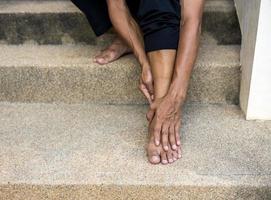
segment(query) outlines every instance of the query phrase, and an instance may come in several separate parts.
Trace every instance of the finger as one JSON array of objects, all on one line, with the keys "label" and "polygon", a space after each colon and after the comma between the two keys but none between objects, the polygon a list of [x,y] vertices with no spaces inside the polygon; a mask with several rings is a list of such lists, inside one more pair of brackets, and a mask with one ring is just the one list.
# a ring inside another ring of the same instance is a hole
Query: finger
[{"label": "finger", "polygon": [[153,82],[149,82],[151,83],[147,84],[147,88],[151,97],[152,101],[154,100],[154,91]]},{"label": "finger", "polygon": [[169,141],[172,149],[175,150],[177,149],[176,139],[175,132],[175,128],[174,124],[171,124],[169,128]]},{"label": "finger", "polygon": [[140,90],[147,99],[150,105],[152,102],[151,96],[148,90],[145,86],[144,84],[140,84],[139,87]]},{"label": "finger", "polygon": [[164,150],[167,151],[168,151],[169,147],[168,146],[168,137],[169,127],[167,123],[164,123],[162,129],[162,145]]},{"label": "finger", "polygon": [[161,135],[161,128],[162,124],[157,120],[154,121],[155,124],[153,129],[154,141],[156,146],[159,146],[160,145]]},{"label": "finger", "polygon": [[180,136],[180,122],[177,122],[175,125],[175,136],[177,145],[180,146],[181,145]]}]

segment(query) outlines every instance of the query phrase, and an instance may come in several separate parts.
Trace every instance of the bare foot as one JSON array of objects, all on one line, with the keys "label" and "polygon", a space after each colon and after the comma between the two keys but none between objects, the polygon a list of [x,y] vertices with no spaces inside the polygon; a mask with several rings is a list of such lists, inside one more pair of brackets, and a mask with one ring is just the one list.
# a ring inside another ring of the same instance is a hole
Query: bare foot
[{"label": "bare foot", "polygon": [[101,51],[99,54],[95,56],[94,61],[95,62],[101,65],[107,64],[114,61],[118,59],[122,56],[126,54],[131,53],[131,49],[128,46],[121,38],[117,37],[112,43],[111,45],[106,48],[106,49]]},{"label": "bare foot", "polygon": [[160,164],[158,163],[166,164],[170,164],[181,158],[181,150],[179,145],[176,150],[172,150],[170,147],[168,151],[164,151],[164,150],[161,144],[158,146],[155,145],[153,136],[152,138],[151,136],[149,143],[147,147],[147,153],[148,159],[151,164]]}]

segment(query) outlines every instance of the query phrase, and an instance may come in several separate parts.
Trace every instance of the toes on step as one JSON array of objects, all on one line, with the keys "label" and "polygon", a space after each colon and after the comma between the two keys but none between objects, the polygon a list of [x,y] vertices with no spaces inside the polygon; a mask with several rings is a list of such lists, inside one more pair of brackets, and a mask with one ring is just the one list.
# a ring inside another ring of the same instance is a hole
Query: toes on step
[{"label": "toes on step", "polygon": [[149,160],[151,162],[149,163],[155,164],[159,164],[160,162],[160,157],[158,156],[151,156]]}]

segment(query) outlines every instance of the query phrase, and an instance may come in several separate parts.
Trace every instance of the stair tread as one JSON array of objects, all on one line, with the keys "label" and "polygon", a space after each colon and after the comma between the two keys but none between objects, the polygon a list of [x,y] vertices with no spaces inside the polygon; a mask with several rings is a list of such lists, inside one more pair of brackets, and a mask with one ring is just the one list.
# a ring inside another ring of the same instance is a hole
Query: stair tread
[{"label": "stair tread", "polygon": [[170,166],[152,166],[147,162],[144,147],[147,137],[147,124],[144,116],[148,107],[144,106],[77,104],[70,105],[64,104],[12,104],[1,102],[0,107],[0,143],[1,149],[0,184],[19,184],[74,185],[78,184],[101,185],[111,185],[178,186],[271,186],[271,160],[270,156],[271,148],[271,122],[246,121],[242,113],[237,106],[202,104],[185,104],[182,129],[183,158]]},{"label": "stair tread", "polygon": [[[143,104],[147,102],[138,89],[138,81],[140,74],[140,68],[135,58],[131,55],[125,56],[115,62],[101,66],[93,62],[93,56],[103,47],[79,45],[18,45],[0,45],[1,50],[0,54],[1,58],[0,67],[0,79],[2,86],[0,90],[0,100],[12,102],[28,102],[49,103],[53,102],[74,103],[91,102],[89,103],[121,104]],[[240,46],[201,45],[201,49],[192,75],[188,92],[188,101],[215,103],[231,103],[238,104],[238,96],[240,77],[240,69],[239,52]]]},{"label": "stair tread", "polygon": [[[79,10],[74,6],[72,2],[68,1],[37,1],[17,0],[12,0],[8,1],[0,1],[0,13],[15,13],[13,12],[20,13],[70,13],[79,12]],[[205,10],[212,11],[223,11],[228,12],[234,10],[234,6],[233,1],[225,0],[216,0],[212,1],[206,1]]]},{"label": "stair tread", "polygon": [[[82,45],[0,45],[1,50],[0,54],[1,60],[0,67],[49,67],[47,68],[56,67],[90,67],[102,69],[115,67],[120,69],[125,67],[137,65],[137,63],[132,55],[125,56],[115,62],[101,66],[93,62],[92,58],[101,50],[102,46]],[[238,45],[221,46],[217,45],[201,45],[197,62],[196,63],[195,68],[200,68],[209,67],[207,68],[225,67],[229,68],[234,67],[240,68],[240,60],[239,56],[240,46]]]}]

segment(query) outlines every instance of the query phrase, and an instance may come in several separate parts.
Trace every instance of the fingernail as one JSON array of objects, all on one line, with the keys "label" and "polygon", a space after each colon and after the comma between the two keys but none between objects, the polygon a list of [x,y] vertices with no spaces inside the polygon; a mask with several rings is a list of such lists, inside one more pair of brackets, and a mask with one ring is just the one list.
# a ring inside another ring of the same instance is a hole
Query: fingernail
[{"label": "fingernail", "polygon": [[175,150],[177,147],[178,146],[174,145],[171,147]]}]

